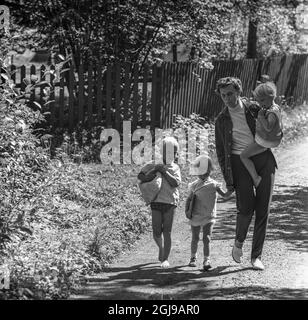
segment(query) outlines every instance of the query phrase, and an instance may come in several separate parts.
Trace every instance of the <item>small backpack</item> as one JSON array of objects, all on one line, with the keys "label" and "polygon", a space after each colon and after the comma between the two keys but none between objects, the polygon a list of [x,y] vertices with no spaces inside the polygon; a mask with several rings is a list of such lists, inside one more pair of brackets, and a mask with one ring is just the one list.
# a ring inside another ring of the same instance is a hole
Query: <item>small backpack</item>
[{"label": "small backpack", "polygon": [[[162,176],[160,172],[156,172],[156,177],[152,180],[147,182],[143,182],[139,181],[138,184],[141,194],[142,197],[147,205],[148,205],[156,199],[161,188],[162,182]],[[152,170],[153,169],[149,169],[146,167],[150,165],[146,165],[141,171],[145,173],[146,173]]]},{"label": "small backpack", "polygon": [[187,198],[186,200],[185,207],[185,214],[188,219],[192,219],[192,215],[194,206],[196,199],[196,192],[204,187],[202,184],[200,187],[193,190],[192,195],[192,196]]}]

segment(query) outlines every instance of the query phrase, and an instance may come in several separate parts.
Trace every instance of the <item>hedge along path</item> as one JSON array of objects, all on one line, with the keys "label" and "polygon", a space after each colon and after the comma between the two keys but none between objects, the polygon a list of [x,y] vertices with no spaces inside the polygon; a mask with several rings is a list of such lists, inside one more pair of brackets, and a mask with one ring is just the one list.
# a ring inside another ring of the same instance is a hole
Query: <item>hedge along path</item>
[{"label": "hedge along path", "polygon": [[[199,256],[197,268],[191,268],[187,266],[190,256],[190,227],[187,223],[184,212],[183,200],[176,213],[172,234],[173,243],[170,258],[171,269],[161,269],[157,257],[157,249],[150,232],[144,235],[136,244],[134,249],[121,256],[101,273],[87,279],[88,283],[76,294],[69,299],[93,299],[112,300],[131,299],[135,300],[154,299],[301,299],[308,299],[308,254],[306,248],[308,229],[307,224],[308,202],[308,169],[306,165],[308,161],[308,153],[303,153],[308,147],[308,137],[303,140],[294,146],[288,146],[283,149],[275,151],[279,169],[277,173],[266,239],[262,259],[266,267],[265,271],[255,271],[251,269],[249,258],[251,246],[252,228],[249,230],[248,237],[243,249],[244,253],[244,261],[240,266],[231,259],[231,252],[234,236],[236,212],[234,198],[225,202],[219,201],[217,209],[218,218],[214,230],[212,245],[212,258],[213,270],[209,272],[201,272],[202,262],[202,245],[200,241],[198,250]],[[182,196],[184,196],[183,190],[187,184],[182,187]]]}]

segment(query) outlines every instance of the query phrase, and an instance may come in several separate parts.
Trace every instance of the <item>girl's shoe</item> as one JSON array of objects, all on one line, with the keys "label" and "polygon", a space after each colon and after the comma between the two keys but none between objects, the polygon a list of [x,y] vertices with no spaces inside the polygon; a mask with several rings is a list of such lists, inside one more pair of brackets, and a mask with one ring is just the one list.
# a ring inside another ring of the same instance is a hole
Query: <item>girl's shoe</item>
[{"label": "girl's shoe", "polygon": [[191,257],[190,261],[188,265],[191,267],[196,267],[197,266],[196,261],[196,257]]},{"label": "girl's shoe", "polygon": [[211,263],[210,265],[210,260],[206,259],[208,260],[204,260],[203,265],[203,271],[207,271],[212,268]]}]

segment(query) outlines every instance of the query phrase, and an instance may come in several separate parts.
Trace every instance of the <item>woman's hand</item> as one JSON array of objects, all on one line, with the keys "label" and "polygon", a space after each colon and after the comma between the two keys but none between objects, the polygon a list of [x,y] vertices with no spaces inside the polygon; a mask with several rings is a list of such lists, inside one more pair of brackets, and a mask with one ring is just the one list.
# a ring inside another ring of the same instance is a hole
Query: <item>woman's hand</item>
[{"label": "woman's hand", "polygon": [[162,164],[158,164],[156,165],[155,166],[155,170],[162,173],[164,172],[164,165]]},{"label": "woman's hand", "polygon": [[235,191],[231,190],[227,190],[229,191],[226,191],[223,197],[225,198],[229,198],[233,193]]}]

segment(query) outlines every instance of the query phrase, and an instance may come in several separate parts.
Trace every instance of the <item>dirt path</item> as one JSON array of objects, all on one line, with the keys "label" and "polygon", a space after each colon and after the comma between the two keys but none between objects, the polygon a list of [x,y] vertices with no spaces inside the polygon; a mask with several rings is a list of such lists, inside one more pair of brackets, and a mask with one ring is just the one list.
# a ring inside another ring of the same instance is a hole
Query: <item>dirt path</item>
[{"label": "dirt path", "polygon": [[251,246],[252,224],[244,249],[244,260],[241,265],[235,264],[230,255],[234,237],[236,211],[234,198],[227,202],[218,202],[218,217],[212,241],[212,255],[213,269],[209,272],[201,272],[202,256],[201,258],[202,243],[199,244],[200,261],[197,268],[191,268],[187,266],[190,255],[190,230],[183,213],[183,207],[179,208],[175,219],[173,233],[173,245],[170,257],[171,269],[162,270],[157,261],[157,250],[150,233],[145,235],[139,240],[134,249],[123,255],[114,263],[102,273],[90,278],[87,284],[78,295],[73,295],[70,299],[101,299],[105,300],[120,299],[220,299],[308,299],[308,227],[307,223],[308,203],[308,137],[296,145],[279,151],[276,155],[279,168],[277,172],[272,206],[262,260],[266,267],[265,271],[256,271],[251,269],[249,258]]}]

